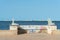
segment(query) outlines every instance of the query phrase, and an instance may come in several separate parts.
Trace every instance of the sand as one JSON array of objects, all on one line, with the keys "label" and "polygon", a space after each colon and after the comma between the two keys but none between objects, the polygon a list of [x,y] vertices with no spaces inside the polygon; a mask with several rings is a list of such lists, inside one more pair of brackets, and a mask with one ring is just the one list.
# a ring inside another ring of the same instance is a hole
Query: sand
[{"label": "sand", "polygon": [[0,40],[60,40],[60,34],[51,35],[43,33],[32,33],[30,34],[26,34],[14,35],[9,35],[11,36],[7,35],[2,35],[4,36],[0,35]]}]

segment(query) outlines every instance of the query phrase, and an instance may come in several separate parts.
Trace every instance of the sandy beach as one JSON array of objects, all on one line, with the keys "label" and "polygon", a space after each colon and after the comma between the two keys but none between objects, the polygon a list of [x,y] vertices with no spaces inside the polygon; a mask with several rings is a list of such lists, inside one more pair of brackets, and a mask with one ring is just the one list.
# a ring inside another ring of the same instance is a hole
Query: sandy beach
[{"label": "sandy beach", "polygon": [[60,35],[59,34],[53,35],[51,35],[43,33],[32,33],[30,34],[26,34],[14,35],[9,35],[11,36],[7,35],[2,35],[4,36],[0,35],[0,40],[60,40]]}]

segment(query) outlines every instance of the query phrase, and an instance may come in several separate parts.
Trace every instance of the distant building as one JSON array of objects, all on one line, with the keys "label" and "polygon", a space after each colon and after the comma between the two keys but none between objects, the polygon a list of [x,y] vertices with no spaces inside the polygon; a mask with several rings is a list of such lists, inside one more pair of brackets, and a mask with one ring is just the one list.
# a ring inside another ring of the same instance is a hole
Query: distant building
[{"label": "distant building", "polygon": [[[23,33],[22,32],[24,33],[23,31],[25,31],[26,33],[40,33],[43,32],[43,33],[48,33],[48,34],[51,34],[54,30],[57,30],[57,26],[54,23],[52,23],[52,21],[50,19],[48,19],[48,24],[47,25],[40,25],[39,22],[36,23],[29,22],[29,24],[27,23],[27,21],[25,22],[26,24],[24,24],[23,25],[21,24],[19,25],[19,24],[14,23],[14,20],[12,21],[12,24],[10,25],[10,30],[17,30],[17,32]],[[24,23],[24,22],[23,23]],[[20,29],[19,29],[20,28]],[[19,30],[18,29],[19,29]]]}]

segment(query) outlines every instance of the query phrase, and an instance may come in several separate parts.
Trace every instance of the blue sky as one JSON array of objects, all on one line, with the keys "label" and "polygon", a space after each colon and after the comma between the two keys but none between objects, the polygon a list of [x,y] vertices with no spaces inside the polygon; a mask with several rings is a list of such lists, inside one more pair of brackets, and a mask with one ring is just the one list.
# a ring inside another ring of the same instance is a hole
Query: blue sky
[{"label": "blue sky", "polygon": [[51,18],[53,20],[60,20],[60,0],[0,0],[0,20],[10,20],[14,17],[15,20],[48,20],[46,19]]}]

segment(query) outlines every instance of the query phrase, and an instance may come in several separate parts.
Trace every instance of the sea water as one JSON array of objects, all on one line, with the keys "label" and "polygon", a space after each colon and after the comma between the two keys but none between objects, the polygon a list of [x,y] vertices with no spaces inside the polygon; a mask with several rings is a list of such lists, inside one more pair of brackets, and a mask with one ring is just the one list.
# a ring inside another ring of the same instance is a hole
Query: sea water
[{"label": "sea water", "polygon": [[[49,23],[46,21],[15,21],[15,23],[18,23],[20,25],[47,25]],[[0,21],[0,30],[8,30],[10,25],[11,25],[12,21]],[[54,21],[52,22],[56,24],[58,29],[60,29],[60,21]]]}]

